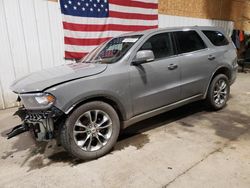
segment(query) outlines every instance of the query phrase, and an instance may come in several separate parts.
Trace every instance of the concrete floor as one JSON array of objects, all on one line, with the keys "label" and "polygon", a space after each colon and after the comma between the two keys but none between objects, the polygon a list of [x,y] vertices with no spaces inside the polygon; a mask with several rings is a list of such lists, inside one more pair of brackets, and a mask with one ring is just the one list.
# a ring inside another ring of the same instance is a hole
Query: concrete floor
[{"label": "concrete floor", "polygon": [[161,115],[139,123],[128,129],[121,135],[118,143],[111,153],[99,159],[88,162],[82,162],[70,156],[54,143],[37,143],[30,138],[29,134],[23,134],[10,140],[6,140],[5,133],[13,126],[19,123],[19,118],[12,116],[16,109],[0,110],[0,149],[0,187],[95,187],[184,187],[198,188],[203,187],[242,187],[250,188],[250,182],[250,74],[239,73],[236,84],[232,86],[230,99],[226,108],[217,112],[209,112],[198,102]]}]

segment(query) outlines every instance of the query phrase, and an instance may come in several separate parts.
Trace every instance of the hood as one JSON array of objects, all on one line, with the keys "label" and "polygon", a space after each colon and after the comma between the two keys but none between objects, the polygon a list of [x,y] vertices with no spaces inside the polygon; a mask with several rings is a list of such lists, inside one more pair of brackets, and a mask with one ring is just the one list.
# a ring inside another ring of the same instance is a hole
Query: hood
[{"label": "hood", "polygon": [[80,63],[72,63],[70,64],[66,64],[48,69],[37,72],[32,73],[20,79],[15,81],[11,86],[10,89],[16,93],[37,92],[42,91],[48,88],[58,84],[77,79],[83,78],[88,76],[95,75],[102,72],[106,69],[107,65],[105,64]]}]

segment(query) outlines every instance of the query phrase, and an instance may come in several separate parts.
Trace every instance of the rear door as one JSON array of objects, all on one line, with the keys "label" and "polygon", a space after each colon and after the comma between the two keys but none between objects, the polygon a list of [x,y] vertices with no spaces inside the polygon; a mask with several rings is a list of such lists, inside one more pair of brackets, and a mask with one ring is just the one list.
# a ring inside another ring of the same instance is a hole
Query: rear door
[{"label": "rear door", "polygon": [[228,64],[231,66],[235,67],[235,66],[237,63],[237,56],[236,52],[235,47],[230,38],[228,38],[224,35],[223,31],[213,30],[202,30],[202,32],[206,37],[212,45],[212,52],[215,59],[213,64],[214,68],[215,69],[222,65]]},{"label": "rear door", "polygon": [[181,98],[184,99],[203,94],[205,91],[212,71],[211,62],[214,61],[214,58],[211,51],[207,46],[198,33],[194,30],[178,31],[174,32],[175,39],[177,44],[178,54],[180,58],[181,80]]}]

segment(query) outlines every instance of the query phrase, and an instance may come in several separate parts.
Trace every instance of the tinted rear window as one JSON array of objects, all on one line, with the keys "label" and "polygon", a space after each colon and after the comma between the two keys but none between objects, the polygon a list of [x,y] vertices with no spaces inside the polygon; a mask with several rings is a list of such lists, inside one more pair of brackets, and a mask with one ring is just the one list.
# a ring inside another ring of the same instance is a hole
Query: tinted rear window
[{"label": "tinted rear window", "polygon": [[196,31],[176,31],[178,32],[174,32],[177,41],[178,47],[179,54],[180,53],[185,53],[199,50],[207,48],[205,44],[199,35]]},{"label": "tinted rear window", "polygon": [[227,39],[221,32],[217,31],[202,31],[212,43],[213,45],[217,46],[221,46],[228,45],[229,43]]}]

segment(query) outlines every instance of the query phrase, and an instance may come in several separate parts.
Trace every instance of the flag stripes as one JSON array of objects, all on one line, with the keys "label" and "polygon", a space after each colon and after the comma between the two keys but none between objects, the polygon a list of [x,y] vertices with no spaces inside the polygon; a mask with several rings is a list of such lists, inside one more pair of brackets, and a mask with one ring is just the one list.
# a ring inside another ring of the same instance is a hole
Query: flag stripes
[{"label": "flag stripes", "polygon": [[[124,33],[156,28],[158,27],[158,0],[108,0],[87,0],[83,1],[77,0],[61,0],[61,8],[63,5],[63,21],[65,49],[65,58],[73,58],[78,59],[84,56],[98,45],[113,37],[117,36]],[[79,17],[81,9],[85,14]],[[105,10],[107,13],[107,17],[105,17]],[[77,13],[73,14],[75,10]]]}]

